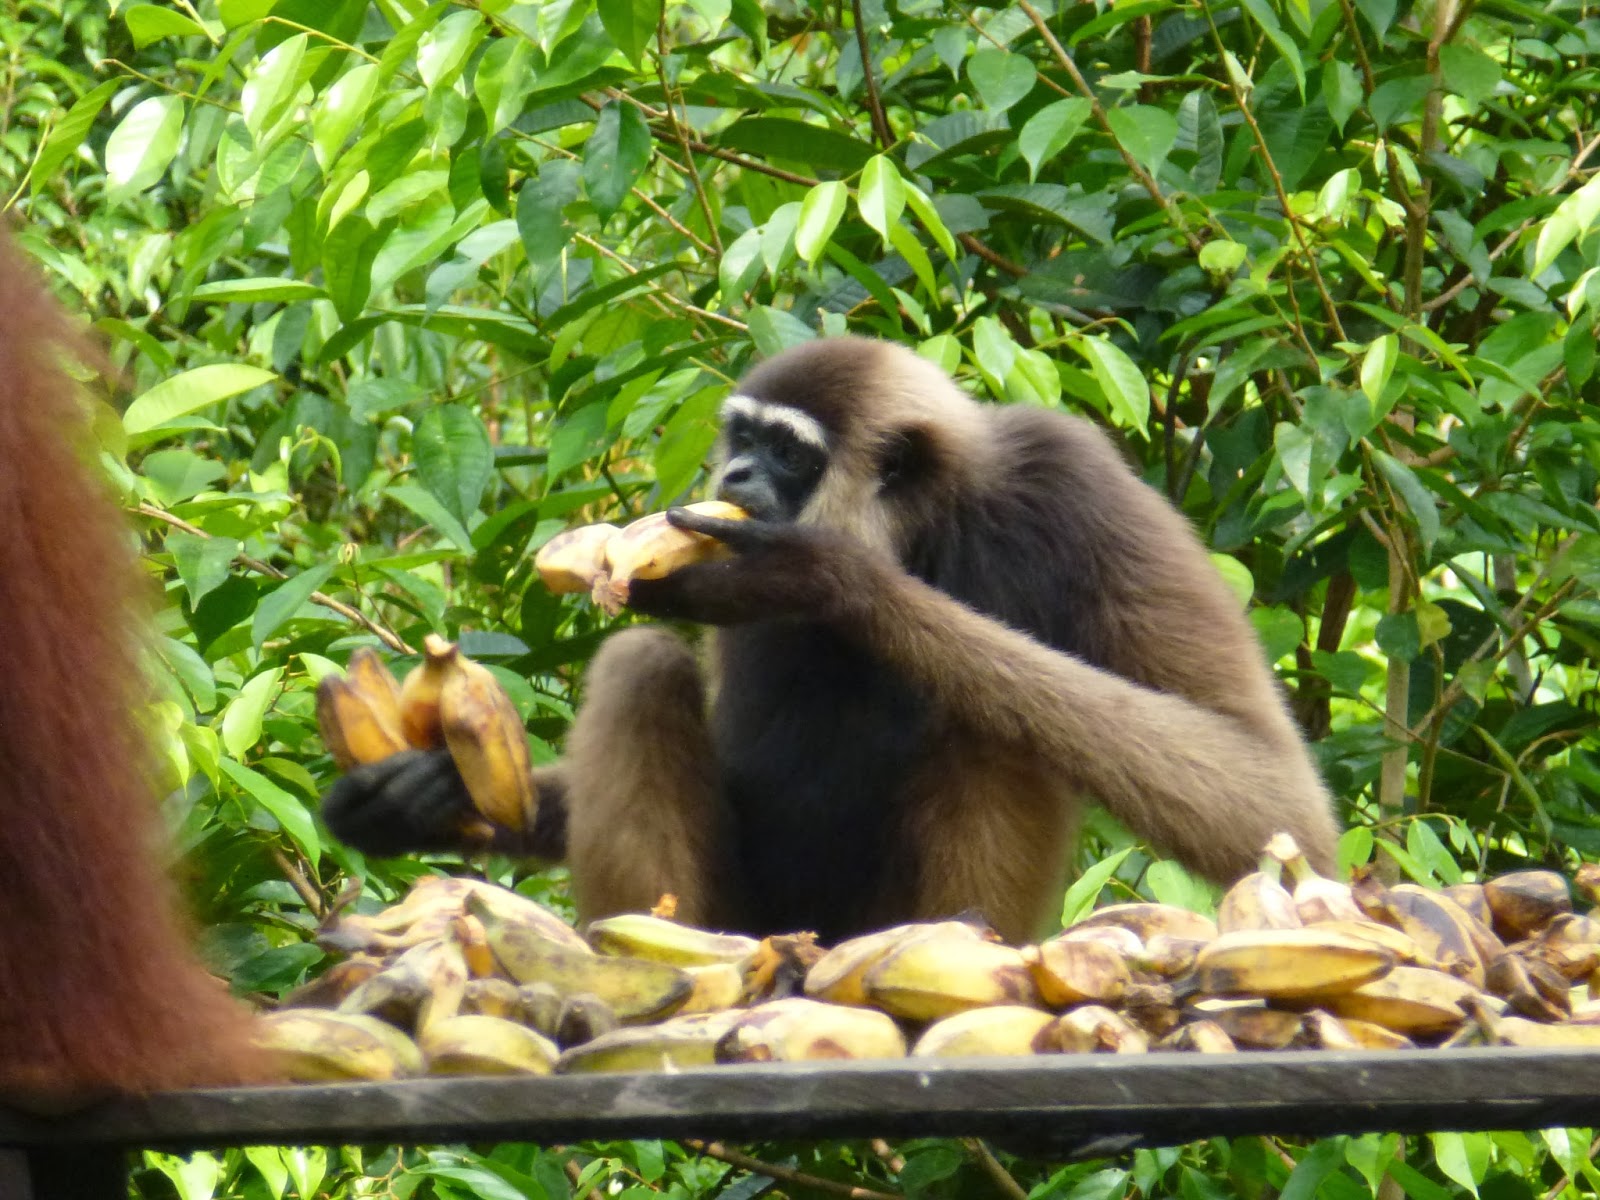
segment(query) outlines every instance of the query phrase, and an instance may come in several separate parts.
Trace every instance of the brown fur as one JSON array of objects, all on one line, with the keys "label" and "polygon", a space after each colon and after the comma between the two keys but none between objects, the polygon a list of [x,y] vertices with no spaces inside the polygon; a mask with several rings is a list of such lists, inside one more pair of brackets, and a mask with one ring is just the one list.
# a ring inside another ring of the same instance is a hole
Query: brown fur
[{"label": "brown fur", "polygon": [[126,528],[89,465],[84,415],[76,385],[62,372],[62,355],[92,359],[10,240],[0,238],[0,610],[7,618],[0,644],[0,958],[0,1098],[82,1095],[104,1089],[135,1090],[236,1081],[258,1073],[245,1041],[245,1014],[194,960],[171,885],[157,864],[161,849],[143,735],[134,720],[144,700],[137,635],[136,573]]}]

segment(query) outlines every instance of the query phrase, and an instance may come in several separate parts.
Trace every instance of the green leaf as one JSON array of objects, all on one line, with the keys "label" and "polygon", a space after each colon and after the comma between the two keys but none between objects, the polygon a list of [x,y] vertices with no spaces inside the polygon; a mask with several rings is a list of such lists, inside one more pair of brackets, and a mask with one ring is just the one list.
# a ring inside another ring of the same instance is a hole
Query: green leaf
[{"label": "green leaf", "polygon": [[954,261],[958,256],[956,242],[944,221],[927,195],[913,183],[905,182],[904,188],[907,205],[947,257]]},{"label": "green leaf", "polygon": [[1065,928],[1074,925],[1094,908],[1102,889],[1133,850],[1134,846],[1128,846],[1106,858],[1098,861],[1086,869],[1068,888],[1064,898],[1060,924]]},{"label": "green leaf", "polygon": [[194,288],[190,295],[194,300],[207,300],[228,303],[257,303],[261,302],[290,303],[303,300],[326,299],[326,294],[322,288],[303,281],[270,277],[254,277],[218,281],[202,284]]},{"label": "green leaf", "polygon": [[604,220],[616,211],[648,164],[652,150],[651,134],[644,116],[633,106],[620,102],[613,102],[602,109],[593,132],[585,145],[583,164],[583,179],[589,199]]},{"label": "green leaf", "polygon": [[227,580],[235,557],[242,551],[242,543],[235,539],[226,537],[204,537],[173,529],[165,538],[165,548],[173,555],[179,576],[187,591],[191,607],[197,605],[205,595]]},{"label": "green leaf", "polygon": [[1222,576],[1235,597],[1238,606],[1241,611],[1248,607],[1255,594],[1255,579],[1249,568],[1237,558],[1230,554],[1219,552],[1211,552],[1209,557],[1213,565]]},{"label": "green leaf", "polygon": [[811,170],[824,169],[847,173],[860,170],[874,154],[871,144],[822,125],[781,117],[748,117],[735,122],[716,137],[717,144],[725,148],[804,164]]},{"label": "green leaf", "polygon": [[306,53],[308,35],[300,32],[282,42],[262,58],[251,73],[240,92],[240,102],[245,124],[252,136],[259,139],[265,131],[273,127],[294,102],[300,87],[300,70]]},{"label": "green leaf", "polygon": [[800,257],[808,263],[814,263],[823,253],[828,242],[844,214],[848,198],[847,187],[841,182],[834,181],[819,184],[809,190],[801,204],[795,231],[795,248]]},{"label": "green leaf", "polygon": [[637,67],[642,63],[645,48],[654,42],[662,7],[662,0],[597,0],[597,11],[607,34],[627,58]]},{"label": "green leaf", "polygon": [[151,4],[135,4],[124,10],[123,17],[136,48],[142,49],[154,42],[169,36],[207,36],[205,29],[187,15],[175,9],[159,7]]},{"label": "green leaf", "polygon": [[537,176],[525,182],[517,194],[516,211],[517,227],[530,263],[540,269],[555,261],[571,237],[574,228],[564,215],[564,208],[577,199],[581,182],[578,167],[569,160],[552,160],[540,165]]},{"label": "green leaf", "polygon": [[1540,227],[1531,275],[1541,275],[1573,241],[1586,234],[1600,216],[1600,174],[1596,174],[1575,192],[1563,199],[1554,212]]},{"label": "green leaf", "polygon": [[30,185],[35,195],[51,181],[57,169],[70,157],[74,157],[103,108],[122,86],[121,79],[111,79],[103,82],[79,98],[54,126],[39,153],[32,170]]},{"label": "green leaf", "polygon": [[1344,1138],[1337,1137],[1324,1139],[1314,1144],[1298,1162],[1279,1193],[1279,1200],[1312,1200],[1327,1177],[1339,1168],[1344,1156]]},{"label": "green leaf", "polygon": [[1375,628],[1374,639],[1379,649],[1389,658],[1406,662],[1414,661],[1421,649],[1420,634],[1415,614],[1408,612],[1386,614],[1380,618]]},{"label": "green leaf", "polygon": [[1230,276],[1243,264],[1247,254],[1247,249],[1243,244],[1222,238],[1207,242],[1201,249],[1198,260],[1202,269],[1215,274]]},{"label": "green leaf", "polygon": [[474,78],[474,92],[488,120],[488,132],[493,135],[517,119],[537,85],[539,76],[536,47],[523,38],[513,36],[495,39],[480,58]]},{"label": "green leaf", "polygon": [[1371,452],[1374,462],[1390,485],[1399,495],[1416,523],[1425,555],[1429,553],[1440,532],[1440,519],[1433,497],[1409,468],[1383,451],[1375,449]]},{"label": "green leaf", "polygon": [[417,479],[455,516],[464,523],[475,510],[494,472],[494,451],[488,432],[477,412],[459,405],[437,405],[425,412],[414,428],[412,442]]},{"label": "green leaf", "polygon": [[905,188],[897,167],[891,159],[881,155],[871,159],[863,170],[858,189],[857,204],[863,220],[887,242],[898,223],[906,204]]},{"label": "green leaf", "polygon": [[464,553],[470,555],[474,552],[471,536],[466,527],[428,489],[416,485],[403,484],[389,486],[384,493],[424,520]]},{"label": "green leaf", "polygon": [[1397,335],[1389,334],[1378,338],[1369,347],[1363,358],[1360,370],[1360,382],[1362,390],[1375,409],[1381,408],[1383,392],[1392,374],[1399,355],[1399,341]]},{"label": "green leaf", "polygon": [[277,691],[284,668],[275,667],[257,674],[246,681],[224,711],[220,723],[221,738],[224,746],[235,758],[241,757],[260,740],[265,715]]},{"label": "green leaf", "polygon": [[1169,860],[1159,860],[1150,864],[1145,873],[1144,884],[1158,903],[1177,905],[1193,912],[1211,914],[1215,911],[1216,893],[1211,885],[1193,875],[1176,862]]},{"label": "green leaf", "polygon": [[1118,424],[1144,435],[1149,417],[1149,388],[1141,372],[1124,351],[1107,339],[1095,336],[1078,336],[1071,343],[1089,362],[1093,376],[1105,394],[1111,408],[1112,419]]},{"label": "green leaf", "polygon": [[266,640],[297,613],[332,574],[337,564],[329,562],[301,571],[262,597],[258,604],[252,620],[252,644],[258,651]]},{"label": "green leaf", "polygon": [[1477,108],[1496,91],[1501,81],[1503,72],[1499,63],[1476,47],[1453,41],[1440,47],[1439,58],[1446,86],[1461,96],[1471,108]]},{"label": "green leaf", "polygon": [[297,798],[247,766],[225,757],[220,764],[223,771],[246,793],[271,814],[311,863],[315,864],[320,857],[321,845],[314,821],[304,804]]},{"label": "green leaf", "polygon": [[1341,134],[1349,118],[1360,105],[1362,98],[1362,85],[1360,77],[1353,65],[1342,60],[1331,60],[1324,65],[1322,92],[1324,103],[1331,118]]},{"label": "green leaf", "polygon": [[1137,162],[1152,174],[1157,173],[1171,151],[1178,135],[1178,124],[1176,118],[1165,110],[1147,105],[1132,105],[1110,109],[1107,113],[1107,120],[1117,140]]},{"label": "green leaf", "polygon": [[454,80],[464,65],[468,56],[486,33],[481,14],[470,10],[452,12],[423,34],[417,46],[416,57],[417,72],[428,89],[435,89]]},{"label": "green leaf", "polygon": [[1092,111],[1089,101],[1079,96],[1056,101],[1039,110],[1024,125],[1018,137],[1018,149],[1029,166],[1031,180],[1036,180],[1041,165],[1052,158],[1067,146],[1082,127]]},{"label": "green leaf", "polygon": [[1267,0],[1241,0],[1241,4],[1283,57],[1295,80],[1301,102],[1305,100],[1305,72],[1297,45],[1282,27]]},{"label": "green leaf", "polygon": [[1031,61],[1026,57],[997,47],[986,46],[969,57],[966,65],[968,76],[986,108],[995,113],[1004,112],[1026,97],[1032,91],[1036,78],[1036,71]]},{"label": "green leaf", "polygon": [[786,349],[817,338],[816,331],[788,311],[765,306],[757,306],[751,310],[748,320],[751,339],[762,357],[770,357]]},{"label": "green leaf", "polygon": [[157,96],[142,101],[129,110],[106,141],[105,156],[106,180],[115,191],[137,194],[161,179],[177,152],[184,124],[184,104],[176,96]]},{"label": "green leaf", "polygon": [[331,85],[311,109],[312,138],[317,160],[325,169],[331,166],[351,134],[362,124],[376,95],[380,80],[378,65],[362,63],[353,67]]},{"label": "green leaf", "polygon": [[197,367],[156,384],[134,400],[123,415],[123,427],[129,435],[143,433],[174,419],[194,412],[277,379],[275,373],[251,366],[229,363]]}]

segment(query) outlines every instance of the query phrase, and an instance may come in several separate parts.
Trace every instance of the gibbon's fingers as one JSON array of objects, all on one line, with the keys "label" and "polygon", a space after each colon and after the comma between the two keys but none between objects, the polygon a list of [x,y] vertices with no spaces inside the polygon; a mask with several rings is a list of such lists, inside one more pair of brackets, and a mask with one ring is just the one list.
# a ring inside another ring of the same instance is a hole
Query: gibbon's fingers
[{"label": "gibbon's fingers", "polygon": [[1042,758],[1141,835],[1214,881],[1230,881],[1251,871],[1269,836],[1282,829],[1292,834],[1320,872],[1334,868],[1337,834],[1327,795],[1278,700],[1270,694],[1241,698],[1239,711],[1222,711],[1091,666],[976,612],[898,569],[875,569],[857,579],[839,626],[862,639],[885,664],[898,669],[969,729]]},{"label": "gibbon's fingers", "polygon": [[738,553],[745,553],[773,545],[781,539],[781,532],[787,527],[779,523],[756,519],[730,520],[698,513],[682,507],[668,509],[667,520],[675,527],[714,538]]},{"label": "gibbon's fingers", "polygon": [[367,854],[385,857],[414,852],[462,849],[467,842],[462,831],[475,813],[467,788],[447,749],[407,751],[357,768],[338,780],[325,796],[322,807],[325,824],[340,841]]}]

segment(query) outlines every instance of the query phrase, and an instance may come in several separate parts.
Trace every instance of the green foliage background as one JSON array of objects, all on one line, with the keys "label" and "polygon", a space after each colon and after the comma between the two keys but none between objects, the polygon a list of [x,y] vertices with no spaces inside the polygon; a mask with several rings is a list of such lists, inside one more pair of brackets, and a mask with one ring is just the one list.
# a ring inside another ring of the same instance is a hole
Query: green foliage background
[{"label": "green foliage background", "polygon": [[[1600,855],[1600,762],[1593,739],[1600,558],[1594,320],[1600,292],[1596,10],[1585,0],[1047,0],[988,8],[953,0],[440,0],[178,0],[171,4],[14,0],[0,16],[6,54],[0,181],[25,245],[111,348],[122,385],[99,410],[104,461],[139,533],[157,612],[149,722],[209,957],[242,994],[280,995],[322,964],[309,933],[347,876],[364,879],[368,905],[394,898],[427,863],[371,863],[329,841],[314,812],[333,771],[314,731],[312,688],[358,644],[385,643],[403,671],[425,632],[443,632],[501,671],[543,755],[554,755],[606,619],[530,584],[531,552],[566,524],[650,512],[697,487],[719,397],[752,357],[824,333],[857,331],[906,341],[997,400],[1068,407],[1102,421],[1203,532],[1241,592],[1347,811],[1346,862],[1380,859],[1425,882]],[[1244,1195],[1556,1197],[1597,1187],[1589,1130],[1544,1132],[1397,1138],[1217,1142],[1072,1166],[1007,1162],[1037,1200]],[[667,1143],[554,1149],[276,1150],[148,1159],[135,1184],[143,1197],[420,1196],[757,1196],[770,1182]],[[995,1190],[974,1147],[936,1143],[757,1147],[769,1160],[915,1198]],[[1208,891],[1101,819],[1084,840],[1083,865],[1129,850],[1097,888],[1209,904]],[[489,874],[562,905],[563,875],[494,860]]]}]

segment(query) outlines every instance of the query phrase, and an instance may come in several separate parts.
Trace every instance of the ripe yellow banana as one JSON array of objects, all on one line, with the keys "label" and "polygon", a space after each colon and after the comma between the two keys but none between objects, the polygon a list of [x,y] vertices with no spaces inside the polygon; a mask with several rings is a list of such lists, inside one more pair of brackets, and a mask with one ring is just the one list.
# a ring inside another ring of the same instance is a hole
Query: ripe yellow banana
[{"label": "ripe yellow banana", "polygon": [[503,978],[473,978],[466,983],[460,1007],[461,1014],[492,1016],[522,1022],[523,1007],[517,985]]},{"label": "ripe yellow banana", "polygon": [[1282,930],[1299,928],[1302,923],[1297,913],[1294,897],[1286,890],[1275,876],[1258,870],[1242,877],[1224,894],[1217,908],[1217,927],[1223,933],[1256,930]]},{"label": "ripe yellow banana", "polygon": [[1566,980],[1553,968],[1541,961],[1523,958],[1512,953],[1501,955],[1490,964],[1485,973],[1485,985],[1490,994],[1504,998],[1511,1010],[1525,1017],[1546,1022],[1563,1021],[1571,1015],[1571,998]]},{"label": "ripe yellow banana", "polygon": [[1023,954],[1015,948],[975,938],[934,935],[913,939],[893,950],[863,975],[863,988],[870,1003],[896,1017],[916,1021],[931,1021],[973,1008],[1002,1004],[1037,1005],[1038,995]]},{"label": "ripe yellow banana", "polygon": [[981,934],[974,926],[961,922],[942,922],[901,925],[841,942],[823,954],[806,972],[804,990],[809,997],[834,1003],[864,1006],[871,1003],[862,985],[866,973],[895,949],[914,940],[934,936],[973,941],[981,940]]},{"label": "ripe yellow banana", "polygon": [[525,727],[510,698],[489,669],[463,656],[455,645],[429,636],[430,665],[437,660],[441,674],[437,705],[439,728],[478,812],[499,827],[519,831],[530,827],[535,816],[536,796]]},{"label": "ripe yellow banana", "polygon": [[1129,965],[1137,970],[1168,980],[1177,979],[1192,971],[1197,956],[1207,943],[1193,939],[1179,938],[1164,934],[1157,934],[1146,944],[1126,956]]},{"label": "ripe yellow banana", "polygon": [[693,989],[677,1014],[684,1015],[721,1011],[739,1006],[742,1002],[745,986],[745,976],[736,964],[723,962],[683,968],[693,981]]},{"label": "ripe yellow banana", "polygon": [[1462,1004],[1481,996],[1475,987],[1461,979],[1440,971],[1400,966],[1382,977],[1342,994],[1327,996],[1320,1005],[1341,1018],[1370,1022],[1409,1036],[1445,1034],[1459,1027],[1467,1017]]},{"label": "ripe yellow banana", "polygon": [[1441,888],[1443,894],[1485,926],[1493,928],[1493,915],[1488,905],[1486,892],[1483,884],[1476,883],[1464,883]]},{"label": "ripe yellow banana", "polygon": [[[1108,946],[1130,962],[1149,952],[1149,947],[1139,934],[1121,926],[1108,924],[1087,926],[1079,924],[1055,936],[1060,940],[1097,942]],[[1151,937],[1151,944],[1161,939],[1180,940],[1163,933],[1154,933]],[[1187,942],[1194,939],[1180,939]]]},{"label": "ripe yellow banana", "polygon": [[468,909],[483,922],[490,946],[501,968],[518,983],[548,982],[564,998],[590,993],[606,1003],[624,1023],[658,1019],[677,1011],[693,990],[693,981],[683,970],[668,964],[639,959],[599,955],[544,936],[530,927],[503,920],[476,896],[468,901]]},{"label": "ripe yellow banana", "polygon": [[485,911],[503,926],[522,927],[543,938],[556,941],[578,952],[591,952],[587,942],[561,917],[538,903],[510,889],[480,881],[463,881],[472,885],[466,889],[461,901],[464,912],[467,897],[471,896],[481,921]]},{"label": "ripe yellow banana", "polygon": [[686,967],[730,963],[741,968],[753,958],[760,944],[757,940],[739,935],[709,932],[648,914],[627,913],[592,921],[587,928],[589,942],[601,953],[637,957]]},{"label": "ripe yellow banana", "polygon": [[899,1058],[906,1054],[906,1041],[894,1021],[882,1012],[796,997],[762,1004],[743,1013],[717,1045],[717,1062],[783,1062],[840,1059]]},{"label": "ripe yellow banana", "polygon": [[1087,1001],[1113,1005],[1121,1000],[1131,980],[1128,964],[1120,953],[1104,942],[1055,938],[1023,951],[1024,959],[1030,971],[1040,999],[1047,1007],[1060,1008]]},{"label": "ripe yellow banana", "polygon": [[1301,924],[1308,925],[1337,920],[1361,919],[1363,915],[1348,885],[1319,875],[1311,865],[1291,835],[1279,832],[1269,839],[1265,853],[1278,861],[1292,883],[1292,894],[1295,910]]},{"label": "ripe yellow banana", "polygon": [[1021,1056],[1052,1051],[1054,1047],[1044,1035],[1053,1027],[1055,1018],[1050,1014],[1034,1008],[1014,1005],[1001,1005],[971,1010],[944,1018],[930,1025],[916,1043],[911,1053],[918,1057],[947,1057],[992,1055]]},{"label": "ripe yellow banana", "polygon": [[252,1040],[269,1054],[284,1078],[292,1082],[386,1081],[422,1074],[423,1059],[415,1043],[401,1031],[376,1017],[317,1009],[284,1009],[258,1017]]},{"label": "ripe yellow banana", "polygon": [[546,1075],[552,1073],[559,1052],[554,1044],[533,1030],[513,1021],[490,1015],[459,1015],[432,1024],[418,1036],[418,1044],[431,1074],[467,1075],[472,1074],[508,1075],[521,1074]]},{"label": "ripe yellow banana", "polygon": [[440,938],[409,948],[383,970],[354,989],[339,1006],[338,1012],[367,1014],[381,1018],[403,1029],[421,1031],[432,1021],[455,1015],[463,998],[468,976],[466,964],[459,945],[448,939]]},{"label": "ripe yellow banana", "polygon": [[557,1016],[555,1028],[555,1041],[563,1048],[581,1044],[619,1028],[619,1021],[616,1011],[604,1000],[592,993],[585,992],[567,996],[563,1000]]},{"label": "ripe yellow banana", "polygon": [[316,692],[316,709],[319,731],[326,747],[341,771],[348,771],[360,765],[379,761],[406,750],[408,746],[394,715],[353,686],[349,679],[328,675],[319,683]]},{"label": "ripe yellow banana", "polygon": [[1160,1040],[1153,1048],[1159,1050],[1173,1050],[1206,1053],[1232,1053],[1238,1048],[1223,1027],[1212,1019],[1199,1019],[1180,1026]]},{"label": "ripe yellow banana", "polygon": [[559,533],[541,548],[536,555],[534,564],[545,586],[551,591],[558,594],[590,592],[599,578],[606,572],[606,544],[618,531],[618,526],[601,523],[581,527]]},{"label": "ripe yellow banana", "polygon": [[1423,958],[1479,987],[1483,986],[1486,959],[1498,958],[1505,948],[1493,934],[1442,893],[1412,884],[1399,884],[1387,889],[1382,898],[1383,918],[1407,934],[1419,948]]},{"label": "ripe yellow banana", "polygon": [[1568,1023],[1542,1023],[1515,1016],[1500,1018],[1495,1027],[1496,1040],[1501,1044],[1512,1046],[1557,1047],[1600,1047],[1600,1025]]},{"label": "ripe yellow banana", "polygon": [[1572,910],[1571,898],[1566,881],[1559,873],[1547,870],[1523,870],[1502,875],[1483,883],[1485,899],[1491,912],[1494,927],[1506,941],[1520,940],[1542,929],[1556,917]]},{"label": "ripe yellow banana", "polygon": [[1204,1002],[1195,1008],[1205,1019],[1215,1023],[1236,1045],[1254,1049],[1282,1049],[1290,1045],[1300,1033],[1302,1022],[1299,1014],[1267,1007],[1258,1003],[1228,1003]]},{"label": "ripe yellow banana", "polygon": [[674,1018],[657,1024],[619,1029],[564,1051],[557,1062],[557,1074],[575,1074],[626,1071],[677,1071],[715,1064],[717,1044],[744,1014],[737,1011]]},{"label": "ripe yellow banana", "polygon": [[403,734],[410,744],[418,749],[431,749],[443,744],[444,736],[440,718],[440,692],[451,664],[457,652],[454,644],[435,634],[428,634],[424,639],[424,655],[422,661],[401,681],[400,714]]},{"label": "ripe yellow banana", "polygon": [[1202,992],[1218,996],[1264,997],[1278,999],[1310,999],[1349,990],[1386,975],[1394,966],[1395,957],[1375,943],[1316,928],[1245,931],[1223,934],[1200,951],[1195,963],[1195,977]]},{"label": "ripe yellow banana", "polygon": [[400,708],[400,684],[375,648],[363,645],[352,652],[347,664],[346,681],[375,708],[381,710],[393,724],[398,725]]},{"label": "ripe yellow banana", "polygon": [[1066,1053],[1104,1052],[1115,1053],[1144,1053],[1150,1048],[1147,1036],[1114,1011],[1098,1005],[1085,1005],[1061,1015],[1043,1036],[1056,1051]]},{"label": "ripe yellow banana", "polygon": [[1200,941],[1209,941],[1218,935],[1217,925],[1205,916],[1174,905],[1141,902],[1111,905],[1094,911],[1073,926],[1071,932],[1107,925],[1127,929],[1146,943],[1153,937],[1160,934]]}]

